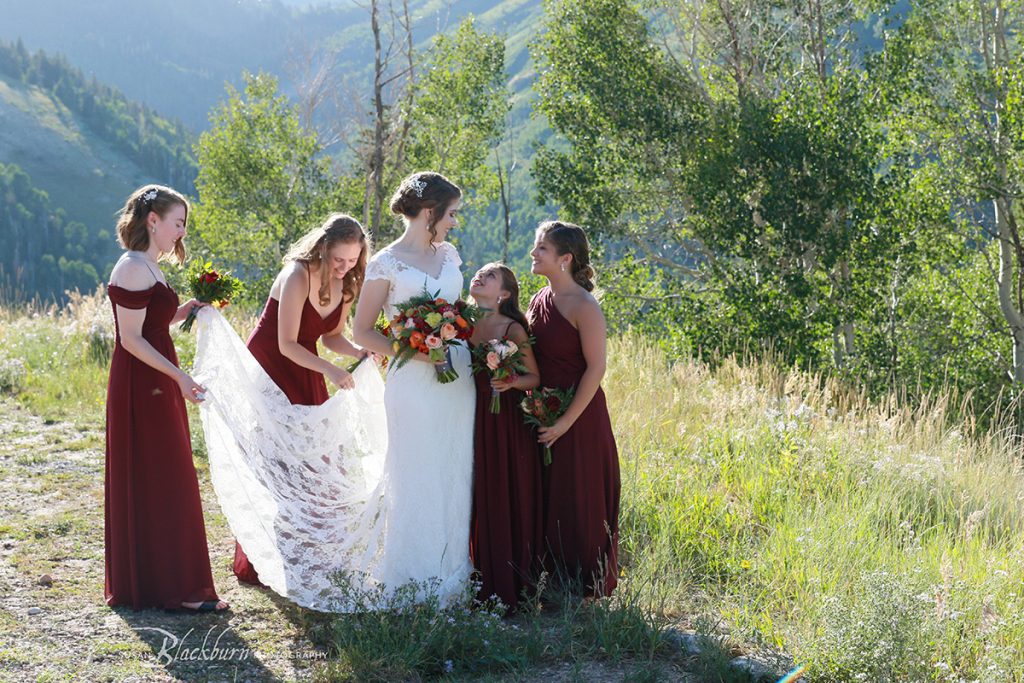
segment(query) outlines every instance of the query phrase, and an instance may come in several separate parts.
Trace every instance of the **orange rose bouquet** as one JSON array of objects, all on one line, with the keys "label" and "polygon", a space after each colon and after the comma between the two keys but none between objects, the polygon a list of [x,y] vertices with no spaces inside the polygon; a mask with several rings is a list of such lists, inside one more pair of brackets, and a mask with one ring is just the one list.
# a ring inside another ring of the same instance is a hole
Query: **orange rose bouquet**
[{"label": "orange rose bouquet", "polygon": [[[202,263],[197,261],[190,266],[187,278],[187,282],[193,298],[206,303],[216,303],[221,307],[226,306],[232,298],[240,294],[243,288],[242,282],[228,273],[218,273],[213,267],[211,262]],[[196,318],[196,313],[199,307],[194,306],[180,325],[180,329],[186,332],[190,331]]]},{"label": "orange rose bouquet", "polygon": [[399,312],[390,322],[391,338],[395,356],[396,367],[401,367],[418,353],[426,353],[434,363],[439,383],[448,383],[457,379],[458,375],[451,362],[450,347],[459,343],[464,344],[471,337],[474,327],[480,316],[479,309],[461,300],[450,302],[438,297],[439,291],[432,296],[425,289],[424,294],[397,305]]},{"label": "orange rose bouquet", "polygon": [[[504,337],[500,339],[492,339],[473,348],[474,372],[489,372],[492,379],[506,380],[510,379],[514,381],[520,374],[526,374],[528,370],[524,363],[523,349],[511,339]],[[492,388],[490,410],[493,415],[501,413],[500,402],[500,393]]]}]

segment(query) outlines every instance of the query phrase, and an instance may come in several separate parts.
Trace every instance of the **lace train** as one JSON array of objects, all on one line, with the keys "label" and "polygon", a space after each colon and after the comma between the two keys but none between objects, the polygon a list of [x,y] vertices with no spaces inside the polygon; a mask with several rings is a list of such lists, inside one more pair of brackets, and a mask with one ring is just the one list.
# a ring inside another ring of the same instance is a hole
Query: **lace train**
[{"label": "lace train", "polygon": [[384,407],[384,384],[372,363],[364,363],[355,372],[356,389],[338,392],[322,406],[292,405],[253,357],[223,316],[209,307],[199,311],[195,379],[208,390],[200,409],[213,485],[230,527],[259,573],[260,579],[277,593],[305,607],[321,611],[349,611],[360,608],[336,582],[338,572],[356,581],[355,590],[379,590],[375,569],[386,515],[382,515],[387,428]]}]

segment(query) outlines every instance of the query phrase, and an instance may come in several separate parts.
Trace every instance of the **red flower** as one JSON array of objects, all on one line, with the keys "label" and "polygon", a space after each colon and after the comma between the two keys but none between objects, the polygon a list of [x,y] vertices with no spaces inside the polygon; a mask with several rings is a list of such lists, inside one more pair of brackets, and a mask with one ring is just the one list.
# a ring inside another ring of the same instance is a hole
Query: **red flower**
[{"label": "red flower", "polygon": [[545,398],[545,405],[548,411],[555,412],[559,410],[561,406],[561,401],[555,396],[549,396]]}]

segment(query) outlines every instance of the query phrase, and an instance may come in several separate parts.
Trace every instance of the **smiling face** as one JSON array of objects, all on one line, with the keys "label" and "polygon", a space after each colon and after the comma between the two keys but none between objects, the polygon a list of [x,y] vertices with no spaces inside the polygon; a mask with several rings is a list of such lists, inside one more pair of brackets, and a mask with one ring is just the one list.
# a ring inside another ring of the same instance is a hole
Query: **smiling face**
[{"label": "smiling face", "polygon": [[330,269],[331,277],[341,280],[358,263],[362,250],[362,245],[358,242],[352,242],[348,243],[340,243],[333,246],[328,253],[326,266]]},{"label": "smiling face", "polygon": [[[450,231],[458,226],[458,220],[457,216],[461,205],[461,200],[456,198],[445,208],[443,216],[434,224],[436,235],[433,240],[436,244],[444,241]],[[428,213],[428,222],[431,216]]]},{"label": "smiling face", "polygon": [[179,204],[173,204],[162,218],[155,210],[149,213],[147,219],[147,226],[149,230],[151,242],[155,244],[160,253],[164,254],[173,252],[176,241],[184,238],[186,234],[186,226],[187,212],[185,207]]},{"label": "smiling face", "polygon": [[483,267],[475,274],[470,284],[469,293],[476,301],[497,302],[498,298],[505,299],[510,298],[510,292],[504,288],[501,275],[497,268],[489,267]]},{"label": "smiling face", "polygon": [[562,272],[562,263],[567,270],[572,259],[570,254],[559,255],[555,247],[538,232],[535,239],[534,248],[530,251],[531,261],[531,273],[549,277]]}]

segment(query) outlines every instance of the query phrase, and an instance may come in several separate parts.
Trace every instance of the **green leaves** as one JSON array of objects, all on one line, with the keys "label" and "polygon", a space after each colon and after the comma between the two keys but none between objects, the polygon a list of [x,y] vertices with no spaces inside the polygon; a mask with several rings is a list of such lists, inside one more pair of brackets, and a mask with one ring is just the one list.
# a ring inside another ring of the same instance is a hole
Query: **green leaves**
[{"label": "green leaves", "polygon": [[281,259],[289,244],[322,221],[336,206],[337,185],[328,167],[328,160],[322,157],[315,133],[302,129],[297,111],[277,89],[277,79],[265,74],[247,75],[244,94],[229,88],[227,101],[212,114],[213,128],[202,135],[196,148],[201,167],[197,182],[199,201],[193,213],[192,245],[205,256],[228,262],[252,285],[247,290],[254,298],[263,296],[281,265]]}]

